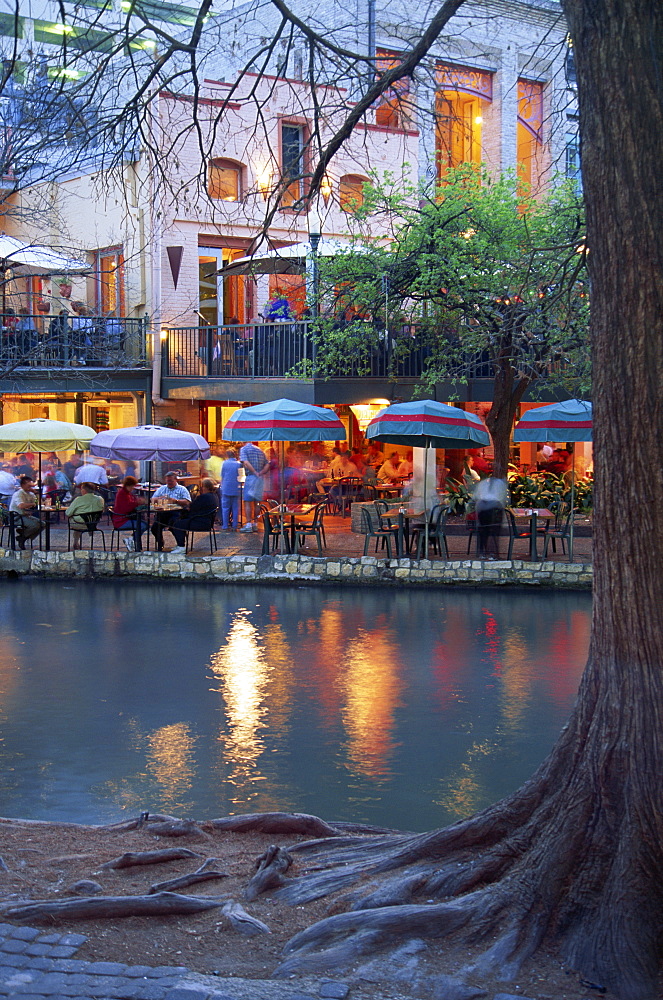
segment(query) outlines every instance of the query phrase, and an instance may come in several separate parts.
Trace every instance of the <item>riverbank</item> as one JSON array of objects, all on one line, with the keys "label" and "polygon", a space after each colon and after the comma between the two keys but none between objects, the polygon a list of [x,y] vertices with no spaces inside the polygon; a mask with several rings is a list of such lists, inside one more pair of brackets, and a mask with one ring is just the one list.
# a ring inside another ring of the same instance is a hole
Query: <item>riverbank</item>
[{"label": "riverbank", "polygon": [[[175,838],[157,834],[154,827],[95,827],[2,819],[0,823],[0,850],[5,868],[0,867],[0,933],[0,985],[3,973],[16,983],[16,995],[3,986],[0,993],[11,996],[107,996],[155,1000],[311,1000],[325,997],[352,1000],[407,1000],[424,997],[438,1000],[503,996],[551,1000],[586,1000],[591,994],[581,986],[579,976],[565,969],[552,951],[542,950],[517,978],[507,983],[476,975],[461,977],[469,985],[464,992],[451,992],[451,983],[472,960],[474,953],[434,941],[409,942],[393,955],[376,954],[347,968],[283,979],[273,978],[288,938],[343,906],[342,893],[301,906],[289,906],[268,891],[247,903],[244,892],[260,857],[271,844],[292,845],[309,838],[303,835],[228,831],[215,828],[214,821],[197,823],[198,830]],[[5,904],[23,899],[63,900],[81,898],[74,886],[84,880],[97,884],[103,894],[128,897],[147,893],[152,885],[192,872],[209,858],[224,877],[179,891],[200,897],[219,895],[238,901],[251,916],[263,922],[270,931],[249,936],[236,930],[220,908],[185,915],[59,921],[16,920],[7,916]],[[104,867],[126,852],[156,851],[176,847],[197,855],[155,864],[120,868]],[[304,856],[294,853],[291,874],[295,877],[305,869]],[[66,948],[69,957],[46,954]],[[100,983],[109,983],[106,993]]]},{"label": "riverbank", "polygon": [[372,556],[322,557],[298,554],[207,556],[149,552],[57,551],[27,550],[22,552],[0,549],[0,575],[87,579],[131,577],[142,579],[168,579],[228,583],[306,583],[321,584],[358,583],[362,585],[469,586],[527,586],[581,589],[591,589],[593,565],[549,560],[538,562],[519,560],[486,561],[455,559],[448,560],[382,559]]}]

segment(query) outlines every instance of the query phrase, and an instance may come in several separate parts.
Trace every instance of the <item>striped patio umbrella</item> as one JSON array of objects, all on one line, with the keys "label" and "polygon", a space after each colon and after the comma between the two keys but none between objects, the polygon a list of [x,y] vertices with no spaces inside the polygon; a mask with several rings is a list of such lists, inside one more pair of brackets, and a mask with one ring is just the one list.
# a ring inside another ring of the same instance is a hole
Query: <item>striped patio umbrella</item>
[{"label": "striped patio umbrella", "polygon": [[[479,417],[458,408],[432,400],[419,400],[406,403],[394,404],[379,412],[368,425],[366,433],[367,438],[410,447],[456,449],[488,446],[491,438]],[[427,473],[428,453],[426,449],[424,463],[424,507],[425,529],[425,552],[428,553],[428,530]]]},{"label": "striped patio umbrella", "polygon": [[514,429],[513,438],[515,442],[536,442],[555,441],[580,442],[592,440],[592,403],[581,400],[573,399],[528,410],[521,418]]},{"label": "striped patio umbrella", "polygon": [[[573,399],[535,408],[524,414],[514,428],[513,436],[514,442],[537,442],[554,441],[579,442],[592,441],[592,403],[582,400]],[[574,533],[575,478],[575,448],[573,454],[573,471],[571,483],[571,511],[569,545],[569,561],[573,561]]]},{"label": "striped patio umbrella", "polygon": [[225,439],[233,441],[303,441],[344,440],[346,436],[345,427],[333,411],[322,407],[282,398],[272,401],[247,407],[236,411],[227,422],[224,429]]},{"label": "striped patio umbrella", "polygon": [[[346,436],[345,427],[334,412],[326,408],[282,398],[270,402],[254,405],[236,411],[227,422],[224,429],[224,438],[233,441],[270,441],[281,442],[280,453],[280,489],[282,506],[284,502],[284,447],[282,442],[293,441],[343,440]],[[280,523],[281,549],[285,549],[283,519]]]},{"label": "striped patio umbrella", "polygon": [[433,400],[419,400],[413,402],[394,404],[379,412],[369,424],[366,433],[367,438],[412,447],[458,449],[473,447],[484,447],[490,445],[490,437],[481,419],[474,414]]}]

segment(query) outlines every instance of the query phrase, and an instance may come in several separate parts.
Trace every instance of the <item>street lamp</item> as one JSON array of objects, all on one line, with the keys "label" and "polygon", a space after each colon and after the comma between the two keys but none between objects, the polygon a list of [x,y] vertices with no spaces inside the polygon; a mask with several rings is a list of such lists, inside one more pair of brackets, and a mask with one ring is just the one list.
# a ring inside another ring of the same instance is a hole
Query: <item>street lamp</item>
[{"label": "street lamp", "polygon": [[307,218],[309,241],[312,253],[312,290],[313,294],[311,311],[313,319],[317,319],[319,315],[319,283],[318,250],[322,234],[321,231],[322,227],[320,217],[317,211],[313,210],[308,213]]}]

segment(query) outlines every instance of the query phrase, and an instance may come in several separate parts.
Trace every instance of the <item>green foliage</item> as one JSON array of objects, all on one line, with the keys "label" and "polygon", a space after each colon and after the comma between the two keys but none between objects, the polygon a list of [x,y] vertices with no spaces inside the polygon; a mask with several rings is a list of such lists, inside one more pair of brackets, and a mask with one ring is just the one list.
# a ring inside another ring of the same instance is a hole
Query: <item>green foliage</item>
[{"label": "green foliage", "polygon": [[[467,165],[448,171],[436,197],[400,186],[392,176],[364,188],[364,204],[353,214],[359,240],[366,221],[384,226],[386,239],[324,263],[322,270],[326,316],[319,337],[319,359],[339,358],[346,349],[363,361],[387,327],[397,357],[419,349],[426,355],[426,384],[444,380],[460,383],[466,381],[476,363],[495,376],[507,369],[527,385],[554,380],[575,395],[586,394],[589,386],[588,317],[589,305],[584,246],[583,207],[569,185],[557,186],[547,198],[536,200],[524,194],[514,173],[493,178],[486,172]],[[349,326],[338,326],[341,315],[354,317]]]},{"label": "green foliage", "polygon": [[[510,503],[515,508],[547,508],[553,511],[570,507],[571,499],[571,487],[562,476],[555,476],[549,473],[531,475],[518,475],[509,478]],[[591,512],[592,502],[593,484],[591,480],[580,479],[576,477],[574,503],[575,511]]]},{"label": "green foliage", "polygon": [[463,484],[453,480],[447,480],[445,486],[445,494],[444,498],[449,514],[453,516],[456,515],[460,516],[464,515],[472,502],[472,495],[469,489]]}]

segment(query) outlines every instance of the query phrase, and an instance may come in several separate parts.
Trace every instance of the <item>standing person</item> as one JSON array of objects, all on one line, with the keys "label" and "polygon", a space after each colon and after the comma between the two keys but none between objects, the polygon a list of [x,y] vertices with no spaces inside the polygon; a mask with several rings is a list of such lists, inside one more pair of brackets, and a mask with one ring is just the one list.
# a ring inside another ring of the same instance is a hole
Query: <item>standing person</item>
[{"label": "standing person", "polygon": [[227,448],[225,455],[225,460],[221,469],[221,481],[219,489],[221,502],[222,524],[222,531],[238,531],[239,511],[239,485],[238,474],[243,465],[238,461],[234,448]]},{"label": "standing person", "polygon": [[481,477],[474,467],[475,461],[473,454],[468,454],[464,462],[463,481],[466,488],[472,491],[480,480]]},{"label": "standing person", "polygon": [[163,551],[163,530],[188,509],[191,503],[191,497],[187,488],[178,483],[177,472],[169,471],[165,477],[166,483],[158,488],[154,493],[152,498],[153,502],[165,497],[171,504],[176,504],[181,509],[177,511],[156,511],[155,519],[150,529],[156,541],[158,551]]},{"label": "standing person", "polygon": [[16,328],[17,332],[19,349],[23,356],[29,355],[38,345],[38,332],[26,306],[18,309],[19,318]]},{"label": "standing person", "polygon": [[221,472],[224,460],[221,442],[215,442],[211,447],[211,453],[210,458],[205,461],[205,466],[208,477],[215,479],[218,483],[221,479]]},{"label": "standing person", "polygon": [[504,511],[506,507],[508,498],[507,480],[490,477],[479,482],[474,489],[474,498],[478,524],[479,558],[497,558],[499,554],[498,541]]},{"label": "standing person", "polygon": [[11,471],[11,466],[7,463],[3,463],[0,469],[0,501],[8,506],[13,495],[19,487],[19,483],[17,479]]},{"label": "standing person", "polygon": [[83,464],[83,457],[81,452],[75,452],[68,461],[65,462],[63,466],[63,471],[70,483],[73,484],[75,473]]},{"label": "standing person", "polygon": [[35,482],[29,475],[21,475],[19,481],[19,489],[14,492],[10,504],[10,510],[17,514],[18,526],[18,543],[20,549],[25,549],[25,542],[39,534],[45,525],[39,518],[34,516],[32,512],[37,508],[38,501],[35,491]]},{"label": "standing person", "polygon": [[134,491],[138,481],[132,476],[127,476],[118,490],[113,505],[113,514],[112,518],[114,529],[132,529],[133,537],[124,539],[124,543],[128,551],[142,551],[142,534],[148,526],[138,517],[138,509],[146,505],[147,501],[142,500],[135,496]]},{"label": "standing person", "polygon": [[96,493],[93,483],[83,483],[81,487],[81,495],[75,498],[65,510],[65,514],[69,520],[69,525],[75,533],[72,549],[77,550],[81,549],[82,535],[88,527],[84,518],[79,515],[86,513],[95,513],[102,512],[105,507],[104,499]]},{"label": "standing person", "polygon": [[92,483],[98,486],[108,484],[108,478],[104,466],[95,464],[90,458],[88,461],[77,469],[74,475],[74,486],[80,486],[85,482]]},{"label": "standing person", "polygon": [[257,442],[246,443],[241,449],[239,458],[246,472],[246,478],[244,486],[244,503],[246,523],[239,531],[244,532],[251,532],[257,530],[256,516],[258,503],[262,502],[264,491],[264,476],[268,467],[268,462],[263,452],[258,446]]},{"label": "standing person", "polygon": [[191,503],[186,516],[176,519],[169,527],[177,543],[176,547],[172,549],[170,553],[186,553],[186,531],[207,531],[211,527],[218,508],[218,498],[216,485],[212,479],[204,478],[201,484],[201,492]]}]

